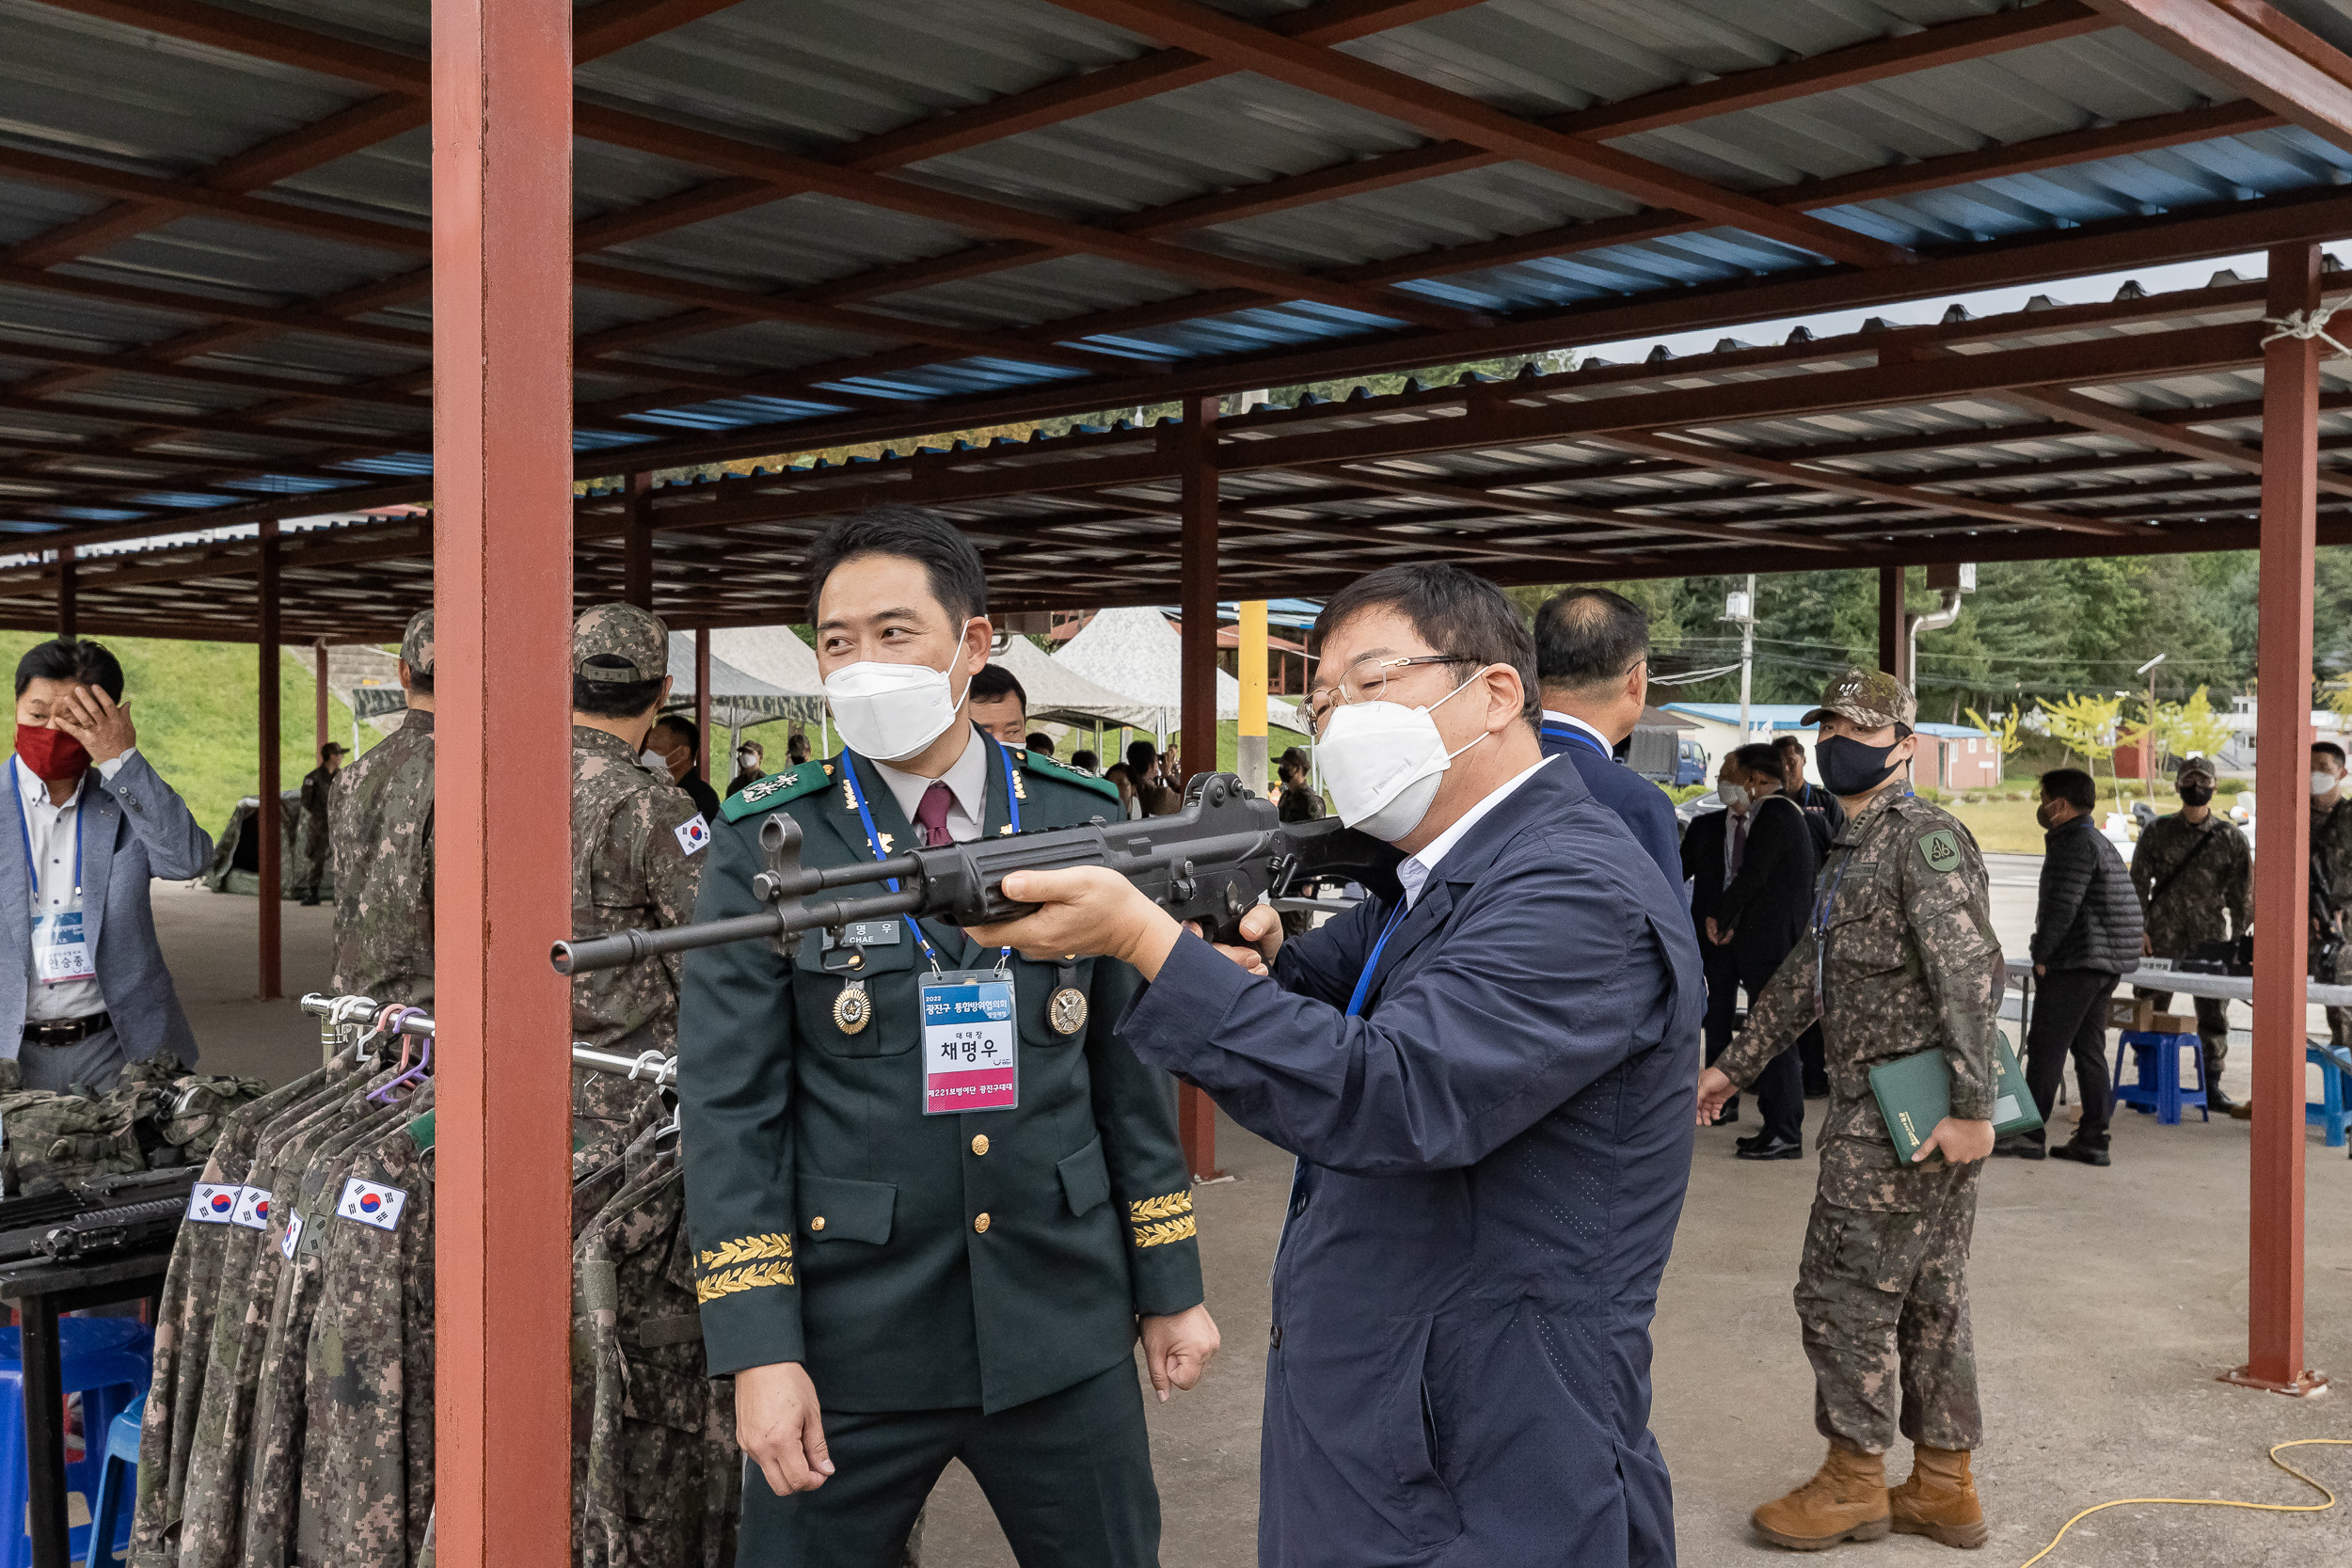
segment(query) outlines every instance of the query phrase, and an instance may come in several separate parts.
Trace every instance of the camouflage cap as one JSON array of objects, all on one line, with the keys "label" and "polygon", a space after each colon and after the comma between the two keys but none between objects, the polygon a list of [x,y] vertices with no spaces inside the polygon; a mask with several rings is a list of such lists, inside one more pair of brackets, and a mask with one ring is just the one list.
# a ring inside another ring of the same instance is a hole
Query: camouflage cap
[{"label": "camouflage cap", "polygon": [[2210,784],[2217,779],[2217,769],[2212,759],[2198,753],[2182,759],[2177,766],[2175,772],[2176,779],[2184,780],[2193,776],[2201,776]]},{"label": "camouflage cap", "polygon": [[429,608],[416,613],[408,622],[401,644],[400,658],[414,673],[430,674],[434,667],[434,611]]},{"label": "camouflage cap", "polygon": [[[573,672],[594,680],[617,683],[658,680],[667,675],[668,632],[664,624],[648,610],[625,603],[594,606],[580,614],[574,626]],[[587,661],[605,655],[609,662],[592,666]]]},{"label": "camouflage cap", "polygon": [[1851,667],[1829,683],[1818,706],[1807,712],[1799,722],[1804,725],[1816,725],[1828,714],[1837,714],[1874,731],[1894,724],[1911,725],[1916,713],[1915,694],[1899,680],[1884,672]]}]

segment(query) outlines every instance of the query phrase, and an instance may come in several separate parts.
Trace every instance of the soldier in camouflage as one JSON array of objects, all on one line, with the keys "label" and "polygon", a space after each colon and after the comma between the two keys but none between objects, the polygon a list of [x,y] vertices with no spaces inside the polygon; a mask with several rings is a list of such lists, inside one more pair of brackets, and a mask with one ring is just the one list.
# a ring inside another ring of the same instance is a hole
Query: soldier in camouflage
[{"label": "soldier in camouflage", "polygon": [[331,741],[320,749],[320,766],[305,776],[301,788],[304,863],[300,892],[304,906],[315,906],[321,902],[321,888],[329,869],[330,823],[329,811],[334,781],[341,769],[345,748]]},{"label": "soldier in camouflage", "polygon": [[336,906],[335,961],[331,990],[429,1007],[433,987],[434,630],[432,610],[412,616],[403,639],[399,673],[408,708],[397,732],[339,772],[329,801],[329,840],[333,850]]},{"label": "soldier in camouflage", "polygon": [[[1794,1296],[1815,1376],[1817,1428],[1830,1440],[1828,1458],[1813,1481],[1754,1513],[1756,1532],[1777,1544],[1809,1550],[1901,1530],[1961,1547],[1981,1545],[1988,1534],[1969,1468],[1981,1435],[1964,1278],[1981,1161],[1991,1152],[1997,1008],[2004,968],[1991,921],[1986,873],[1973,837],[1955,818],[1912,795],[1902,770],[1913,755],[1913,693],[1884,673],[1848,670],[1804,721],[1821,725],[1816,758],[1848,816],[1820,877],[1810,942],[1801,942],[1752,1006],[1746,1027],[1699,1081],[1698,1116],[1702,1125],[1818,1017],[1823,1025],[1832,1098],[1820,1139],[1820,1171]],[[1950,1071],[1950,1110],[1911,1164],[1900,1163],[1868,1084],[1872,1066],[1939,1049]],[[1896,1437],[1899,1429],[1915,1444],[1912,1478],[1889,1494],[1883,1461]]]},{"label": "soldier in camouflage", "polygon": [[[632,605],[591,607],[575,623],[573,667],[573,937],[578,940],[629,928],[683,925],[691,919],[709,825],[665,771],[658,777],[638,760],[647,733],[667,692],[668,631],[656,616]],[[573,978],[573,1039],[607,1051],[675,1050],[679,960],[673,957]],[[645,1086],[603,1075],[582,1073],[581,1094],[615,1094],[636,1102]],[[605,1119],[595,1107],[582,1106],[592,1119]]]},{"label": "soldier in camouflage", "polygon": [[[2334,924],[2339,935],[2347,929],[2345,911],[2352,907],[2352,810],[2344,798],[2347,758],[2342,747],[2333,741],[2319,741],[2311,750],[2312,805],[2310,840],[2315,876],[2324,879],[2323,890],[2335,911]],[[2313,930],[2312,950],[2314,978],[2352,985],[2352,941],[2339,944],[2330,974],[2319,973],[2319,932]],[[2352,1008],[2331,1006],[2325,1009],[2332,1042],[2339,1048],[2352,1047]],[[2241,1106],[2238,1113],[2243,1120],[2248,1112]]]},{"label": "soldier in camouflage", "polygon": [[[2247,936],[2251,923],[2250,888],[2252,847],[2240,829],[2210,809],[2217,777],[2211,759],[2196,755],[2182,762],[2175,774],[2183,809],[2160,818],[2142,832],[2129,869],[2144,912],[2143,954],[2170,958],[2185,957],[2201,945]],[[2233,1108],[2222,1087],[2221,1077],[2229,1048],[2228,1003],[2222,998],[2197,997],[2194,1004],[2205,1062],[2208,1103],[2216,1111]],[[2136,996],[2151,1000],[2159,1011],[2169,1008],[2172,992],[2136,987]]]}]

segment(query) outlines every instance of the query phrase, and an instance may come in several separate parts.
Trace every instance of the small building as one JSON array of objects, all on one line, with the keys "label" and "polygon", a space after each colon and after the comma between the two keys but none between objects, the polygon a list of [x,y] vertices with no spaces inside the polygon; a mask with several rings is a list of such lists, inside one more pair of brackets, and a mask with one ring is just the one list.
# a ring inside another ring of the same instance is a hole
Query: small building
[{"label": "small building", "polygon": [[[1718,759],[1741,743],[1775,741],[1781,735],[1793,735],[1804,747],[1809,775],[1818,781],[1820,774],[1812,755],[1816,731],[1800,723],[1813,704],[1750,704],[1748,730],[1741,732],[1740,705],[1735,703],[1676,703],[1662,704],[1662,710],[1691,721],[1710,756]],[[1922,722],[1914,725],[1920,741],[1913,774],[1915,784],[1954,791],[1994,787],[2001,781],[2001,757],[1996,744],[1987,732],[1969,726]]]}]

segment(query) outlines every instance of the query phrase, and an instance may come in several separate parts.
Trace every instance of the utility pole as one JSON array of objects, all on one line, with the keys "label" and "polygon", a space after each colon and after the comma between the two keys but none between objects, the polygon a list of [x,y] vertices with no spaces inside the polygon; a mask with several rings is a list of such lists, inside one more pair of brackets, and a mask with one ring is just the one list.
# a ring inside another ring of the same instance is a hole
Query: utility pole
[{"label": "utility pole", "polygon": [[1724,621],[1740,626],[1742,645],[1740,667],[1740,745],[1750,741],[1751,706],[1756,597],[1756,575],[1748,574],[1744,590],[1727,594]]},{"label": "utility pole", "polygon": [[2157,765],[2156,758],[2156,733],[2157,714],[2154,671],[2169,655],[2160,653],[2138,668],[2136,673],[2146,675],[2148,682],[2147,705],[2147,721],[2143,741],[2143,782],[2148,787],[2149,797],[2153,801]]}]

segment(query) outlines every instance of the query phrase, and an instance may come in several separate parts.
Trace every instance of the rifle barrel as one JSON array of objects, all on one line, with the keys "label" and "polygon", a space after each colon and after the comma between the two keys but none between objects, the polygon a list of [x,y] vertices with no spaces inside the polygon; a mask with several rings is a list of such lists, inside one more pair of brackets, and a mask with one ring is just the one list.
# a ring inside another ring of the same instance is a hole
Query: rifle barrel
[{"label": "rifle barrel", "polygon": [[817,927],[910,912],[919,909],[924,898],[919,891],[908,890],[862,899],[837,899],[689,926],[644,930],[625,930],[599,937],[552,944],[551,960],[557,972],[567,975],[620,967],[646,958],[755,939],[780,937]]}]

